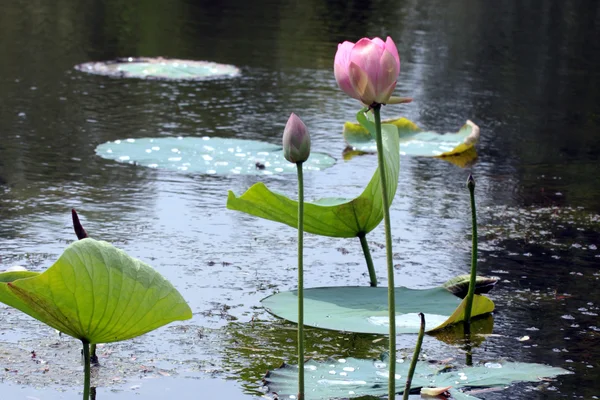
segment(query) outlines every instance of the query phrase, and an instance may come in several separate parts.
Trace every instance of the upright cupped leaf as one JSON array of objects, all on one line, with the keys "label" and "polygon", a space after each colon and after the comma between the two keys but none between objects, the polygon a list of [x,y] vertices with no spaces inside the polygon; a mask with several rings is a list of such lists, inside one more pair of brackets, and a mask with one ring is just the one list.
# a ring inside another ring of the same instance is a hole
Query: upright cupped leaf
[{"label": "upright cupped leaf", "polygon": [[141,261],[131,257],[108,243],[88,238],[72,243],[51,267],[42,274],[21,272],[21,276],[10,273],[0,274],[0,301],[18,309],[62,332],[88,343],[104,343],[124,340],[141,335],[173,321],[189,319],[192,315],[190,308],[177,290],[155,270]]},{"label": "upright cupped leaf", "polygon": [[[377,169],[369,183],[361,195],[352,200],[342,199],[323,199],[310,203],[304,203],[304,231],[311,233],[325,236],[349,238],[357,236],[361,233],[367,233],[374,229],[383,219],[383,208],[382,193],[380,186],[379,168]],[[239,197],[229,190],[227,208],[243,212],[266,219],[286,224],[292,227],[297,228],[297,201],[272,191],[263,184],[259,182]],[[382,125],[385,169],[387,178],[387,192],[392,200],[396,192],[399,175],[399,138],[396,127],[392,125]]]}]

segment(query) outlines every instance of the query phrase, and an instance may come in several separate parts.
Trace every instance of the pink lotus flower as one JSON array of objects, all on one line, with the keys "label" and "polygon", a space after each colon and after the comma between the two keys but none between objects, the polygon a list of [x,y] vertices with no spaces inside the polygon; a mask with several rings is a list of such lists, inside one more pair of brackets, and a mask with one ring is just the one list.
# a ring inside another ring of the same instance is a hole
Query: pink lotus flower
[{"label": "pink lotus flower", "polygon": [[388,36],[385,42],[377,37],[373,39],[361,38],[356,44],[346,41],[338,45],[334,63],[334,74],[339,87],[347,94],[368,106],[375,104],[387,104],[396,85],[400,69],[400,61],[397,49],[392,39]]},{"label": "pink lotus flower", "polygon": [[291,113],[284,129],[282,142],[283,146],[284,156],[289,162],[295,163],[304,162],[309,158],[311,145],[309,132],[306,126],[300,118],[295,113]]}]

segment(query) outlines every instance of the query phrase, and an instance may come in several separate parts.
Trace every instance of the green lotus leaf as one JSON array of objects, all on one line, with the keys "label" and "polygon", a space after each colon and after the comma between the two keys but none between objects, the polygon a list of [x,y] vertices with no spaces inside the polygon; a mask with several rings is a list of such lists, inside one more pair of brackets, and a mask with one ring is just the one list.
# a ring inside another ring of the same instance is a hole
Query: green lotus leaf
[{"label": "green lotus leaf", "polygon": [[171,322],[192,318],[191,310],[177,290],[157,272],[146,264],[126,254],[108,243],[87,238],[76,242],[67,247],[58,260],[42,274],[28,271],[0,273],[0,301],[19,310],[64,333],[88,343],[105,343],[124,340],[138,336]]},{"label": "green lotus leaf", "polygon": [[[399,119],[384,121],[384,123],[391,124],[397,127],[400,140],[400,154],[413,156],[450,157],[449,161],[461,154],[474,151],[474,147],[479,138],[480,128],[470,120],[456,133],[441,134],[433,132],[422,131],[413,123],[404,117]],[[343,135],[347,143],[354,151],[365,152],[376,152],[376,144],[371,135],[361,124],[346,122],[343,129]]]},{"label": "green lotus leaf", "polygon": [[[309,288],[304,290],[304,325],[325,329],[360,333],[389,334],[387,287],[354,287],[331,287]],[[396,302],[396,330],[398,334],[407,333],[418,333],[420,325],[419,311],[424,313],[427,323],[426,332],[436,331],[463,320],[466,301],[458,298],[444,288],[440,287],[428,289],[411,289],[398,286],[395,290]],[[260,301],[267,311],[278,317],[297,323],[297,291],[287,291],[274,294]],[[494,310],[494,303],[487,297],[475,295],[472,312],[473,317],[490,313]]]},{"label": "green lotus leaf", "polygon": [[[304,231],[311,233],[326,236],[348,238],[368,233],[378,225],[383,218],[383,205],[379,169],[377,169],[369,183],[361,195],[352,200],[336,198],[321,199],[311,203],[307,201],[304,206]],[[230,190],[227,201],[227,208],[247,213],[259,217],[297,227],[297,202],[281,194],[275,193],[259,182],[238,197]],[[382,125],[384,158],[387,181],[387,192],[391,200],[395,196],[399,175],[399,141],[396,127],[392,125]]]},{"label": "green lotus leaf", "polygon": [[[96,154],[104,158],[120,162],[161,169],[190,173],[214,174],[223,175],[267,175],[296,172],[296,166],[285,159],[281,146],[258,141],[226,138],[192,137],[167,137],[163,138],[142,138],[110,141],[96,146]],[[327,154],[312,152],[310,157],[303,165],[305,171],[316,171],[325,169],[335,164],[336,160]]]},{"label": "green lotus leaf", "polygon": [[[348,358],[346,359],[332,359],[322,362],[310,360],[305,363],[305,390],[312,400],[323,400],[372,396],[378,397],[387,394],[388,369],[385,361]],[[425,362],[418,362],[410,389],[418,389],[424,387],[440,387],[453,386],[452,393],[462,399],[477,399],[462,393],[459,389],[467,387],[502,387],[517,382],[537,382],[541,378],[549,378],[572,373],[564,369],[540,364],[506,362],[502,363],[487,363],[483,365],[453,369],[435,366]],[[280,398],[293,398],[297,391],[297,365],[284,365],[266,374],[265,381],[270,392],[276,392]],[[396,364],[396,377],[398,393],[402,394],[410,362]]]}]

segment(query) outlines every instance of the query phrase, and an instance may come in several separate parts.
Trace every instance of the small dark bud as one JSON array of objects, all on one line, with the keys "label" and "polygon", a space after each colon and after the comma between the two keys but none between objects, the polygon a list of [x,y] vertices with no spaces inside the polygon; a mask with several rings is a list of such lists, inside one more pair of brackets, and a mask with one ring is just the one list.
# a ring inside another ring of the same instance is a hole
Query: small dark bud
[{"label": "small dark bud", "polygon": [[475,181],[472,175],[470,174],[467,181],[467,186],[470,191],[473,191],[475,187]]},{"label": "small dark bud", "polygon": [[81,224],[75,209],[72,209],[72,217],[74,230],[79,240],[89,237],[87,233]]}]

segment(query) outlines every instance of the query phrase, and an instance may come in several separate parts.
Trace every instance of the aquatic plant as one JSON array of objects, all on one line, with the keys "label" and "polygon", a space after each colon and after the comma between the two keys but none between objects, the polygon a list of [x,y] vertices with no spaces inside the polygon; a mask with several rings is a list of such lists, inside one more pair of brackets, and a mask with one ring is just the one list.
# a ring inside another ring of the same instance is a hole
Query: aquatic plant
[{"label": "aquatic plant", "polygon": [[[368,268],[371,286],[377,286],[377,278],[367,242],[366,235],[379,225],[383,219],[383,203],[380,176],[382,171],[378,167],[368,184],[360,195],[353,199],[331,198],[325,198],[304,204],[304,231],[318,235],[343,238],[358,237],[360,241]],[[283,195],[273,192],[260,181],[248,189],[245,193],[238,197],[230,190],[227,201],[227,208],[285,224],[297,228],[297,202]],[[385,165],[387,192],[391,197],[395,196],[399,177],[399,140],[396,129],[392,126],[384,125],[383,132],[383,157]],[[363,123],[367,121],[363,109],[356,114],[357,119]]]},{"label": "aquatic plant", "polygon": [[477,254],[478,250],[477,247],[478,243],[477,232],[477,224],[475,200],[474,195],[475,181],[472,175],[469,175],[467,182],[467,186],[470,194],[470,202],[472,218],[472,244],[471,265],[470,280],[468,292],[466,298],[465,314],[464,321],[467,326],[469,326],[471,322],[471,315],[477,276]]},{"label": "aquatic plant", "polygon": [[346,41],[338,46],[334,63],[334,75],[339,86],[348,95],[359,100],[373,112],[374,118],[374,125],[365,120],[362,124],[375,138],[377,145],[378,166],[381,171],[380,175],[383,209],[387,266],[389,326],[389,369],[388,396],[391,400],[395,394],[395,382],[396,352],[396,334],[394,273],[390,215],[389,210],[391,201],[387,190],[383,146],[382,128],[380,111],[382,105],[391,102],[407,102],[411,99],[400,99],[396,101],[390,101],[392,93],[396,85],[400,70],[400,61],[397,49],[392,39],[388,36],[385,42],[379,38],[370,39],[366,38],[361,39],[355,44]]},{"label": "aquatic plant", "polygon": [[[88,400],[90,392],[90,345],[127,340],[141,335],[174,321],[192,318],[191,309],[177,290],[153,268],[108,243],[88,238],[83,238],[68,246],[56,262],[44,272],[20,271],[0,273],[0,301],[23,312],[61,332],[80,340],[83,346],[84,364],[84,384],[83,399]],[[84,234],[84,230],[78,232],[78,236]]]},{"label": "aquatic plant", "polygon": [[292,113],[286,124],[283,135],[283,149],[285,158],[290,162],[296,164],[298,181],[298,226],[297,230],[298,238],[298,248],[297,253],[298,261],[297,265],[298,281],[298,295],[297,299],[298,321],[298,334],[297,338],[298,360],[298,400],[304,400],[304,311],[303,306],[304,296],[303,292],[304,288],[303,265],[303,237],[304,229],[303,225],[304,211],[304,201],[303,164],[310,156],[310,137],[307,127],[296,114]]}]

